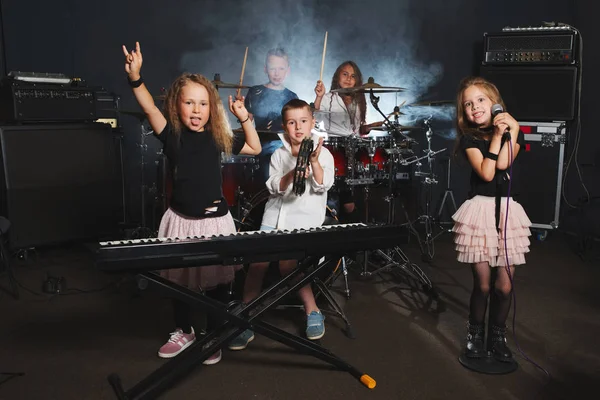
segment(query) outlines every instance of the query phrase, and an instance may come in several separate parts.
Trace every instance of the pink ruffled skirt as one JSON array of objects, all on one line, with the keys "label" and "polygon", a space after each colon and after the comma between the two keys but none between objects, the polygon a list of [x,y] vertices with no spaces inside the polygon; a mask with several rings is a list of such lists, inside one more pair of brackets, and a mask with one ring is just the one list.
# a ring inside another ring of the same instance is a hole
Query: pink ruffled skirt
[{"label": "pink ruffled skirt", "polygon": [[[198,237],[202,236],[209,237],[216,234],[231,234],[236,232],[235,224],[230,213],[222,217],[210,218],[190,218],[177,213],[170,208],[163,214],[158,233],[158,237],[177,237],[181,238],[197,236]],[[212,288],[220,284],[224,284],[233,281],[235,275],[235,271],[241,269],[241,265],[226,266],[220,265],[208,266],[168,269],[160,271],[161,276],[178,284],[193,290]]]},{"label": "pink ruffled skirt", "polygon": [[[511,198],[509,202],[507,227],[505,227],[506,215],[506,197],[501,197],[500,216],[500,233],[496,230],[495,205],[495,197],[477,196],[465,201],[452,217],[455,223],[453,230],[455,234],[454,240],[459,262],[470,263],[488,262],[491,267],[506,266],[506,254],[508,254],[508,265],[518,265],[525,264],[525,253],[529,252],[531,223],[522,206]],[[505,237],[507,252],[505,252]]]}]

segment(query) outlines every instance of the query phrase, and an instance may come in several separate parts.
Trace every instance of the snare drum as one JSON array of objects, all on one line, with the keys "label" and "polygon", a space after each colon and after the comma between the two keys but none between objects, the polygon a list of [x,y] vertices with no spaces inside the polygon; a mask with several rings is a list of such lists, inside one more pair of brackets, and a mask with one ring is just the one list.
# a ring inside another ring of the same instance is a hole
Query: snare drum
[{"label": "snare drum", "polygon": [[327,148],[331,153],[334,159],[335,175],[336,178],[346,177],[347,173],[346,141],[341,137],[331,137],[323,142],[323,146]]},{"label": "snare drum", "polygon": [[248,193],[254,192],[255,187],[257,183],[254,178],[255,172],[258,167],[258,160],[255,156],[241,155],[233,155],[227,156],[223,155],[221,160],[222,166],[222,186],[223,194],[227,202],[230,207],[237,204],[238,191],[242,191]]}]

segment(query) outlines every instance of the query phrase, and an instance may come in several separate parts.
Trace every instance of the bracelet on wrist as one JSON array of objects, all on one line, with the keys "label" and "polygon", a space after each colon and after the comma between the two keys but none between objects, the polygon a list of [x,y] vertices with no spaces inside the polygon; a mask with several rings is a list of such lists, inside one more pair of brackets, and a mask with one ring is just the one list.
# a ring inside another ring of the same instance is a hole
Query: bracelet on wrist
[{"label": "bracelet on wrist", "polygon": [[250,119],[250,115],[248,115],[246,119],[244,121],[240,121],[238,118],[238,121],[241,125],[242,124],[246,122]]},{"label": "bracelet on wrist", "polygon": [[128,75],[127,79],[129,84],[132,88],[136,88],[140,86],[141,86],[142,83],[144,83],[142,76],[140,74],[140,78],[138,80],[132,81]]},{"label": "bracelet on wrist", "polygon": [[485,157],[495,161],[499,160],[498,159],[498,154],[495,154],[488,151],[485,156]]}]

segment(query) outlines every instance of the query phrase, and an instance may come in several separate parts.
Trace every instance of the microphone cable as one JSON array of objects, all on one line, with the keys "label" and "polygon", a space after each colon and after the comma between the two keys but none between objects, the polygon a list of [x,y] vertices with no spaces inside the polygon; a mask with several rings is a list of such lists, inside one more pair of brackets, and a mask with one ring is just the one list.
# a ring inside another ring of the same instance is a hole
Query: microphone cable
[{"label": "microphone cable", "polygon": [[511,284],[511,293],[513,304],[512,329],[512,333],[515,344],[519,352],[525,359],[543,372],[547,377],[549,382],[552,378],[550,373],[540,365],[526,355],[524,351],[521,348],[517,339],[516,330],[516,294],[513,277],[511,276],[509,258],[508,254],[507,235],[509,208],[510,198],[512,186],[513,166],[514,159],[513,154],[512,140],[508,139],[509,151],[509,160],[511,160],[509,168],[509,173],[508,188],[506,202],[506,209],[504,223],[504,236],[503,245],[504,243],[505,268]]}]

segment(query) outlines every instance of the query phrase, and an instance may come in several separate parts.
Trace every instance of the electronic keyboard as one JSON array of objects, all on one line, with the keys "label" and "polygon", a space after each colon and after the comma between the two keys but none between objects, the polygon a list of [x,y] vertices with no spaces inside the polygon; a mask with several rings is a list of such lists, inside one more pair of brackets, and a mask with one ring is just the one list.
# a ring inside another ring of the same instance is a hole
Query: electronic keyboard
[{"label": "electronic keyboard", "polygon": [[300,260],[310,256],[335,256],[369,250],[391,248],[407,241],[409,235],[403,227],[395,225],[353,223],[349,224],[328,225],[309,229],[261,231],[247,231],[226,235],[216,235],[208,237],[160,238],[108,241],[99,243],[96,253],[96,267],[107,272],[118,272],[125,271],[138,273],[151,270],[212,265],[234,265],[252,262],[292,259]]}]

